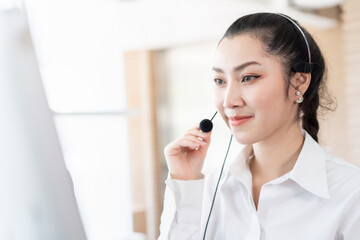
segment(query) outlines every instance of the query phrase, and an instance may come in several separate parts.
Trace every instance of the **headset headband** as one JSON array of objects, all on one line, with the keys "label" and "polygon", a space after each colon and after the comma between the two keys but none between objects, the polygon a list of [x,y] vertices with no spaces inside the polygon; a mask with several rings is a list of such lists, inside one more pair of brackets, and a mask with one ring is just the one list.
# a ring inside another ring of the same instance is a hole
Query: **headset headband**
[{"label": "headset headband", "polygon": [[311,54],[309,44],[304,32],[303,31],[299,25],[297,23],[287,16],[283,14],[279,13],[276,14],[285,18],[291,22],[292,24],[296,26],[296,27],[300,32],[304,39],[307,47],[308,57],[308,62],[300,62],[291,67],[293,68],[294,71],[298,72],[311,73],[313,69],[313,65],[314,65],[311,61]]}]

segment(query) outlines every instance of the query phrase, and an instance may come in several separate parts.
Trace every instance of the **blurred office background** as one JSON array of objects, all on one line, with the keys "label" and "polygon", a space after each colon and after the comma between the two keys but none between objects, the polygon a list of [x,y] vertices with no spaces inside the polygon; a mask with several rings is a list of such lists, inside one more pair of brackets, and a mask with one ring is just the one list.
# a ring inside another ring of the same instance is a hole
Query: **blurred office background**
[{"label": "blurred office background", "polygon": [[[230,24],[242,15],[261,11],[282,12],[296,19],[312,33],[324,52],[328,65],[328,85],[331,93],[337,100],[337,111],[321,116],[320,142],[327,150],[360,167],[360,94],[360,82],[357,75],[360,63],[360,2],[356,0],[272,0],[211,0],[181,1],[147,0],[0,0],[0,14],[21,16],[25,24],[16,31],[18,42],[5,43],[20,48],[33,48],[42,83],[46,94],[47,103],[53,120],[65,164],[73,183],[76,201],[85,233],[88,240],[147,239],[157,239],[163,200],[164,181],[167,176],[167,168],[162,152],[165,145],[202,119],[211,117],[215,111],[212,102],[212,87],[211,70],[215,49],[220,38]],[[222,160],[226,149],[229,133],[220,118],[216,118],[213,140],[204,169],[205,173],[217,167]],[[230,151],[231,158],[242,146],[235,144]],[[31,45],[22,40],[28,34],[31,38]],[[0,31],[0,38],[6,39],[8,35]],[[26,87],[26,91],[32,92],[32,85]],[[0,61],[0,69],[8,66]],[[0,195],[9,194],[0,189]],[[5,161],[0,168],[7,168]]]}]

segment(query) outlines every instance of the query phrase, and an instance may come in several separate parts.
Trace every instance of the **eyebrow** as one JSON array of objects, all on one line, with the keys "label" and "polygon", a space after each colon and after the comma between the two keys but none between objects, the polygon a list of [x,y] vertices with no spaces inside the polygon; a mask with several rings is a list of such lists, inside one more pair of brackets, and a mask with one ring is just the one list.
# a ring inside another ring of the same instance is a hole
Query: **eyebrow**
[{"label": "eyebrow", "polygon": [[[249,61],[251,62],[246,62],[233,68],[234,71],[237,72],[235,71],[240,71],[247,67],[251,65],[261,65],[261,64],[255,61]],[[212,70],[219,73],[224,73],[224,70],[221,69],[217,67],[213,67]]]}]

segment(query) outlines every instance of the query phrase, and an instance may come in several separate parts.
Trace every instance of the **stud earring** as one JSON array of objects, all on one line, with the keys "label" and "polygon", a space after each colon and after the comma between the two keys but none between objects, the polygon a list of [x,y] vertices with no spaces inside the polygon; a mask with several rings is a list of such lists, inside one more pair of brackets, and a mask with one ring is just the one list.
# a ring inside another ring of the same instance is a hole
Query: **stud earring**
[{"label": "stud earring", "polygon": [[300,91],[296,91],[296,94],[297,96],[301,96],[301,97],[296,100],[296,103],[300,103],[303,102],[303,97],[301,95],[301,92]]}]

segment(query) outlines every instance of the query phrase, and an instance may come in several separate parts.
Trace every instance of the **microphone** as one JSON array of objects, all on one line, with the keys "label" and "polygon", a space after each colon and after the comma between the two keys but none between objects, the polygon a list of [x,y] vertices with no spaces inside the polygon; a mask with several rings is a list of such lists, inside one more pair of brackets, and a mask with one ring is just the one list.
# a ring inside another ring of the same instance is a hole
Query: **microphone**
[{"label": "microphone", "polygon": [[[203,240],[205,240],[207,230],[211,215],[215,201],[216,196],[219,185],[224,168],[226,160],[228,155],[232,140],[233,136],[232,133],[230,139],[226,154],[224,158],[224,159],[220,173],[215,190],[212,201],[211,206],[205,227],[203,236]],[[210,132],[213,128],[213,124],[212,121],[216,115],[217,114],[217,110],[210,120],[208,119],[204,119],[200,122],[199,126],[201,131],[205,133],[206,133]]]},{"label": "microphone", "polygon": [[217,112],[218,111],[216,111],[212,118],[211,119],[211,120],[208,119],[204,119],[200,122],[199,126],[201,131],[205,133],[206,133],[210,132],[213,128],[213,124],[212,121],[215,116],[216,116]]}]

